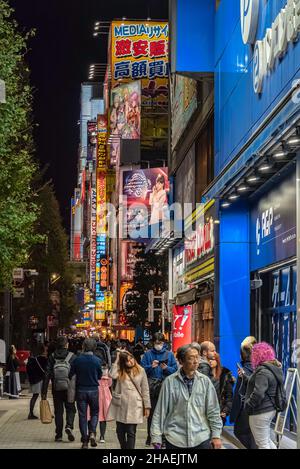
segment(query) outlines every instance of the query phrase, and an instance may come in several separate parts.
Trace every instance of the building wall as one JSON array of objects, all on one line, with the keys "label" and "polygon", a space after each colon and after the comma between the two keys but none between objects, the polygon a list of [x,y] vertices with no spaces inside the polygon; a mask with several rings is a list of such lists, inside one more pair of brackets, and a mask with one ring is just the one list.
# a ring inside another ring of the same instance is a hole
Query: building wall
[{"label": "building wall", "polygon": [[[244,45],[241,32],[240,5],[240,0],[222,0],[216,13],[215,24],[216,37],[215,46],[215,107],[216,111],[215,130],[215,175],[219,174],[222,170],[233,158],[250,138],[253,133],[290,89],[293,82],[300,70],[300,42],[290,45],[286,54],[281,60],[277,60],[274,70],[264,81],[262,95],[255,94],[253,86],[253,45]],[[282,8],[287,4],[287,0],[260,0],[260,10],[257,39],[262,39],[265,35],[266,29],[271,27],[272,23]]]}]

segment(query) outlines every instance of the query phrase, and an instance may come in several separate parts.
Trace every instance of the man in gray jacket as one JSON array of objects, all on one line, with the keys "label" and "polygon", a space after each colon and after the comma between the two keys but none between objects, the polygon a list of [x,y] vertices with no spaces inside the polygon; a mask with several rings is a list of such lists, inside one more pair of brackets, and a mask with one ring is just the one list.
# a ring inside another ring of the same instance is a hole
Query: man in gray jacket
[{"label": "man in gray jacket", "polygon": [[166,449],[221,449],[222,445],[221,438],[223,424],[220,414],[220,407],[215,389],[209,378],[197,371],[199,364],[199,352],[191,345],[187,345],[178,349],[177,356],[182,368],[164,381],[152,421],[151,434],[153,445],[158,448],[162,443],[162,434],[166,439]]}]

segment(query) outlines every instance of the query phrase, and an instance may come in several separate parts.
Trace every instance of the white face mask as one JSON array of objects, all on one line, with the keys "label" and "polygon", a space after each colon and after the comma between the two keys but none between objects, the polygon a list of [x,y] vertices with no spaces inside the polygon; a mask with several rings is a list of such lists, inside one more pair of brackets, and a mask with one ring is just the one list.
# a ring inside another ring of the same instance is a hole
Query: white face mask
[{"label": "white face mask", "polygon": [[159,345],[154,345],[155,350],[158,351],[162,351],[162,350],[164,346],[163,344]]}]

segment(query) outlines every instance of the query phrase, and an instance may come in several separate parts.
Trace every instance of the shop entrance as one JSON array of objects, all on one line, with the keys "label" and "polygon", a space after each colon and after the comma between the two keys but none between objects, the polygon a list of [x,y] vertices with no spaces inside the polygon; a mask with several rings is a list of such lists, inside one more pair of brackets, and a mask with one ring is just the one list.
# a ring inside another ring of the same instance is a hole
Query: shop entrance
[{"label": "shop entrance", "polygon": [[[266,273],[260,274],[263,284],[258,293],[254,291],[252,299],[257,298],[253,302],[255,306],[255,326],[256,334],[259,340],[268,342],[274,347],[278,360],[282,363],[284,375],[286,375],[288,368],[296,368],[297,315],[296,307],[297,277],[296,265],[292,265],[281,267]],[[295,431],[288,422],[288,427],[291,431]]]},{"label": "shop entrance", "polygon": [[200,298],[198,302],[194,306],[195,309],[194,320],[193,337],[196,342],[201,343],[205,341],[209,341],[214,342],[214,308],[213,295],[211,294]]}]

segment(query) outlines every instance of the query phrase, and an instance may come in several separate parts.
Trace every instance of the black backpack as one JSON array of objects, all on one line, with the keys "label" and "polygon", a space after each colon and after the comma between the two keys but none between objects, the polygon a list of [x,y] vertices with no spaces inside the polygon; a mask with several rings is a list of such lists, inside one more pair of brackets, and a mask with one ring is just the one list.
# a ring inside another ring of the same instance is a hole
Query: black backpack
[{"label": "black backpack", "polygon": [[284,385],[284,383],[281,383],[278,379],[276,375],[273,371],[268,365],[264,364],[263,366],[269,370],[272,373],[276,380],[277,384],[275,399],[271,397],[267,392],[267,394],[271,400],[277,413],[280,413],[285,411],[287,407],[287,400],[286,391]]},{"label": "black backpack", "polygon": [[101,360],[101,365],[103,366],[108,365],[110,364],[109,355],[108,357],[109,352],[107,346],[103,343],[97,342],[97,346],[95,351],[94,354],[97,357]]}]

